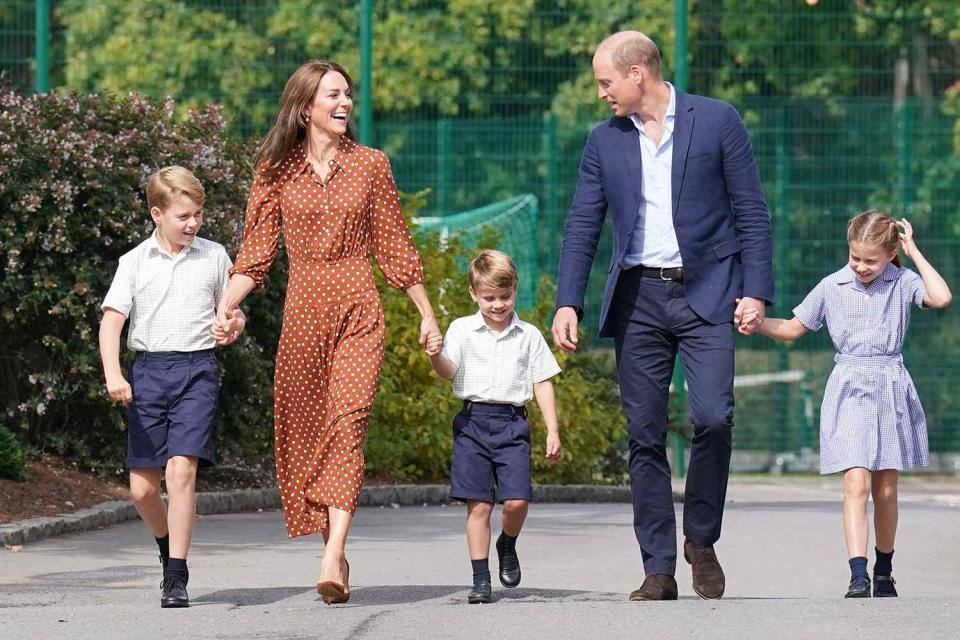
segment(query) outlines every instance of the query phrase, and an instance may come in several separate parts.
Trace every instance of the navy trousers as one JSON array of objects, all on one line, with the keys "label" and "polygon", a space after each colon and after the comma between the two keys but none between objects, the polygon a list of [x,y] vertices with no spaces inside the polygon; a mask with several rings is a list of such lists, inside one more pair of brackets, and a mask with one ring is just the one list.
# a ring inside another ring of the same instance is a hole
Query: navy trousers
[{"label": "navy trousers", "polygon": [[621,399],[629,430],[629,464],[634,513],[634,530],[641,549],[646,574],[675,574],[677,551],[676,526],[672,497],[670,469],[666,449],[668,394],[677,352],[686,376],[693,433],[683,512],[683,535],[699,545],[710,545],[719,540],[730,464],[733,416],[734,337],[731,322],[718,325],[708,323],[693,312],[686,300],[683,283],[642,276],[639,268],[621,273],[612,303],[615,322],[614,335]]}]

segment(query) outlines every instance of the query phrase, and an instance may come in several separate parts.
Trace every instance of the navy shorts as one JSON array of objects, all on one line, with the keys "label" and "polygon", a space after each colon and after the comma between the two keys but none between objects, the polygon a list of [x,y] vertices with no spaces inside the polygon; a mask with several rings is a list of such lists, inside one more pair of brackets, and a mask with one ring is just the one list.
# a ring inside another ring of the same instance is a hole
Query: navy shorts
[{"label": "navy shorts", "polygon": [[532,500],[532,490],[530,477],[531,459],[530,432],[525,408],[507,404],[477,403],[466,401],[462,410],[455,417],[453,423],[454,444],[451,471],[451,497],[462,501],[480,501],[492,503],[513,499]]},{"label": "navy shorts", "polygon": [[192,352],[142,352],[137,355],[130,372],[133,400],[128,406],[128,446],[127,469],[164,467],[168,459],[175,456],[197,457],[202,464],[209,465],[214,462],[213,431],[219,385],[219,367],[212,350]]}]

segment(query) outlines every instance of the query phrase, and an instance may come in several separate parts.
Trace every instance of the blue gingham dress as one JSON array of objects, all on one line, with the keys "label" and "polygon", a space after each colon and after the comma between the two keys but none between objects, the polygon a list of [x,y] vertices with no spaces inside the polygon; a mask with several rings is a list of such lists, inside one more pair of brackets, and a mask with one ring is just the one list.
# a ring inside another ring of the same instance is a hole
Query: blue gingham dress
[{"label": "blue gingham dress", "polygon": [[891,264],[865,288],[849,265],[824,278],[794,310],[795,317],[809,330],[818,331],[826,321],[836,351],[834,368],[828,380],[821,408],[820,433],[820,454],[821,474],[829,474],[855,467],[862,467],[870,470],[901,469],[928,465],[928,442],[925,416],[913,382],[904,365],[901,351],[910,317],[911,305],[921,306],[926,291],[919,273]]}]

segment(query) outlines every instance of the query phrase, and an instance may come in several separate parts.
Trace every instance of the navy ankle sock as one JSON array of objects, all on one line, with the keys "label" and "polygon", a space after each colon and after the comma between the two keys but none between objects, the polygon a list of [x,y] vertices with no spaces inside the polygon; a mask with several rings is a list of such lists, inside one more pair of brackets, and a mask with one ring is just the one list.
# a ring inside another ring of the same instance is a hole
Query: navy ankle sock
[{"label": "navy ankle sock", "polygon": [[868,578],[867,567],[867,563],[868,561],[866,557],[855,557],[848,560],[851,572],[851,581],[855,580],[858,578]]},{"label": "navy ankle sock", "polygon": [[892,572],[892,559],[894,551],[892,550],[888,553],[882,552],[875,547],[876,559],[873,571],[875,575],[889,576]]},{"label": "navy ankle sock", "polygon": [[158,546],[160,554],[166,562],[169,558],[170,553],[169,550],[169,534],[161,538],[155,537],[156,542]]},{"label": "navy ankle sock", "polygon": [[491,578],[489,569],[488,558],[486,558],[479,560],[471,560],[473,572],[473,581],[475,585],[481,580],[490,581]]},{"label": "navy ankle sock", "polygon": [[170,557],[168,563],[167,568],[165,572],[165,576],[179,576],[186,582],[189,578],[189,574],[187,566],[187,560],[185,559]]}]

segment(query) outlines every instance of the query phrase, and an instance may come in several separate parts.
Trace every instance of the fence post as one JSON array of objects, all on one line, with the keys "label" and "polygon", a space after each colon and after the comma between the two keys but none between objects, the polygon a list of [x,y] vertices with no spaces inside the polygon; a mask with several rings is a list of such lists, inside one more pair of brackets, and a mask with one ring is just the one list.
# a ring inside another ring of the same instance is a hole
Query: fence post
[{"label": "fence post", "polygon": [[896,199],[897,217],[907,216],[907,209],[912,199],[912,165],[911,158],[913,151],[913,101],[905,98],[897,111],[896,129],[897,133],[896,146],[897,188]]},{"label": "fence post", "polygon": [[372,0],[361,0],[360,5],[360,97],[359,139],[361,143],[368,146],[373,144],[372,79],[372,51],[373,45],[372,22]]},{"label": "fence post", "polygon": [[50,61],[49,57],[50,35],[50,19],[51,7],[50,0],[35,0],[35,93],[48,93],[50,89]]},{"label": "fence post", "polygon": [[[787,284],[789,274],[786,256],[789,239],[788,219],[790,207],[790,161],[789,118],[786,104],[779,109],[775,149],[775,165],[777,204],[775,211],[773,229],[775,242],[774,257],[775,292],[782,304],[789,304],[789,288]],[[788,410],[790,390],[786,384],[777,384],[775,393],[776,413],[783,416],[787,423],[783,430],[771,425],[769,437],[770,457],[772,461],[777,453],[783,451],[789,443],[789,425],[792,420],[792,412]],[[781,341],[776,341],[778,371],[788,370],[790,361],[787,345]]]},{"label": "fence post", "polygon": [[453,160],[453,125],[450,119],[444,118],[437,121],[436,138],[437,142],[436,167],[437,185],[436,215],[445,215],[451,212],[451,200],[450,195],[452,186]]},{"label": "fence post", "polygon": [[[545,168],[543,217],[541,225],[551,230],[539,236],[549,243],[555,239],[554,233],[560,234],[560,229],[558,225],[560,215],[559,198],[559,168],[558,119],[555,113],[549,113],[544,116],[543,152]],[[547,273],[556,265],[556,246],[541,247],[539,254],[544,264],[538,264],[538,273]]]}]

